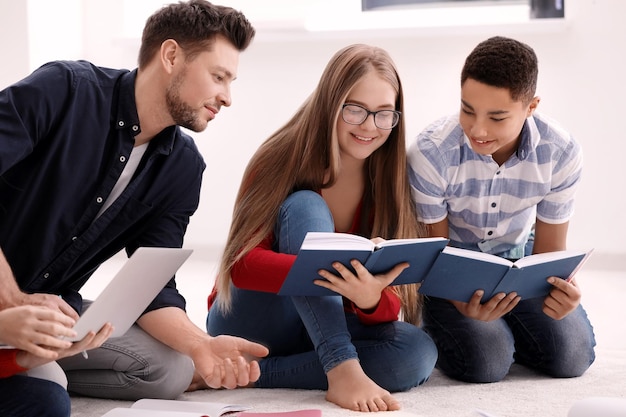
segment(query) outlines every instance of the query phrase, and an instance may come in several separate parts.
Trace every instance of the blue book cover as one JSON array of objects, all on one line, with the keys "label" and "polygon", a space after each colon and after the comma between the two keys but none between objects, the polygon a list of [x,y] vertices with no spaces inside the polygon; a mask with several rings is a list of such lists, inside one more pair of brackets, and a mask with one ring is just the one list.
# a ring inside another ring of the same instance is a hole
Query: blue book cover
[{"label": "blue book cover", "polygon": [[440,252],[447,244],[449,240],[442,238],[424,238],[387,240],[377,245],[367,238],[349,234],[337,233],[309,232],[305,238],[297,257],[284,282],[278,294],[283,295],[300,295],[315,296],[338,295],[336,293],[313,283],[315,279],[324,279],[317,273],[322,268],[339,276],[331,264],[338,261],[350,269],[350,260],[357,259],[373,274],[383,273],[391,269],[399,263],[408,262],[410,266],[399,275],[392,285],[415,283],[421,282]]},{"label": "blue book cover", "polygon": [[568,279],[574,275],[590,255],[591,251],[560,251],[531,255],[514,262],[505,259],[494,255],[469,250],[450,247],[446,247],[441,253],[426,276],[420,288],[419,292],[425,295],[451,300],[467,302],[476,290],[482,289],[485,293],[480,302],[486,302],[495,295],[502,292],[507,293],[516,292],[523,299],[546,296],[553,287],[546,281],[548,277],[555,276],[564,279]]}]

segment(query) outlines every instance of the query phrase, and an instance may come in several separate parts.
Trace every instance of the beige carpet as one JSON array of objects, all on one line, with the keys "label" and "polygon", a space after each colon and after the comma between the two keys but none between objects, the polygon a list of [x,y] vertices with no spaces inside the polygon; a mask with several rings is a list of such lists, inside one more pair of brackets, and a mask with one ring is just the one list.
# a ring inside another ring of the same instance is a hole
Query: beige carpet
[{"label": "beige carpet", "polygon": [[[585,267],[578,278],[583,291],[583,303],[594,326],[598,344],[596,361],[582,377],[571,379],[551,379],[536,374],[515,364],[506,380],[492,384],[469,384],[452,381],[436,371],[427,383],[407,392],[395,394],[402,404],[402,411],[375,414],[394,416],[479,417],[478,409],[497,417],[566,417],[571,406],[576,400],[592,397],[626,397],[626,315],[622,309],[626,288],[626,268],[621,264],[604,270],[605,264],[597,262]],[[248,389],[214,390],[184,394],[180,400],[244,404],[253,406],[255,411],[285,411],[309,408],[319,408],[326,417],[345,417],[361,414],[342,409],[324,400],[324,391]],[[205,296],[210,286],[206,278],[212,274],[206,263],[190,262],[179,275],[179,286],[182,293],[188,297],[190,317],[200,326],[204,320]],[[72,417],[100,417],[112,408],[130,406],[129,402],[101,400],[73,397]],[[206,289],[200,290],[198,282]]]}]

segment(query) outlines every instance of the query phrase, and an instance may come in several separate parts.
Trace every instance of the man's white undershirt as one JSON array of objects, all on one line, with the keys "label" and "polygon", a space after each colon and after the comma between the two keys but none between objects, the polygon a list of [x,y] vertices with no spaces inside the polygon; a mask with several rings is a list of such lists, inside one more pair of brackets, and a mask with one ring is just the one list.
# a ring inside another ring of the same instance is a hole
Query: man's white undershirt
[{"label": "man's white undershirt", "polygon": [[117,182],[98,213],[97,218],[118,198],[129,183],[137,168],[150,142],[134,147],[129,157],[126,165]]}]

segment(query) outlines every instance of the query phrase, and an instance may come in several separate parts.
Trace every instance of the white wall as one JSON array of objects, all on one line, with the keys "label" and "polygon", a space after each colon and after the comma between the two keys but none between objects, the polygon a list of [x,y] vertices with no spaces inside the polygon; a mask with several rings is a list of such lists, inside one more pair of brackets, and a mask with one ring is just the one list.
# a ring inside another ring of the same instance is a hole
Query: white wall
[{"label": "white wall", "polygon": [[[621,156],[625,148],[620,123],[626,115],[624,68],[626,64],[626,26],[622,21],[626,13],[626,2],[619,0],[567,0],[565,25],[537,22],[527,25],[505,25],[415,30],[384,30],[307,34],[301,28],[280,32],[261,23],[256,41],[241,57],[238,79],[233,86],[233,106],[222,111],[203,133],[194,135],[207,163],[201,205],[190,226],[187,246],[222,245],[226,237],[234,198],[245,165],[257,146],[273,131],[286,121],[315,86],[325,64],[334,52],[347,44],[361,42],[375,44],[386,48],[395,59],[404,83],[409,140],[433,119],[458,108],[459,94],[459,74],[465,57],[478,42],[492,35],[512,36],[533,46],[540,60],[540,75],[538,93],[542,98],[540,109],[563,123],[582,144],[585,155],[584,179],[578,194],[577,209],[570,228],[569,246],[573,248],[595,247],[597,252],[611,253],[626,252],[622,244],[626,230],[626,218],[623,214],[626,165]],[[108,2],[82,0],[83,25],[70,22],[78,32],[32,58],[15,51],[16,56],[5,61],[0,86],[26,75],[24,61],[30,69],[38,65],[37,56],[42,60],[58,58],[84,58],[105,66],[134,68],[140,35],[128,34],[128,18],[143,23],[147,15],[134,11],[132,16],[121,16],[123,0]],[[24,33],[3,25],[7,10],[23,20],[18,2],[0,0],[0,36],[10,44],[22,44]],[[77,44],[82,54],[74,57]],[[75,4],[76,0],[60,0],[66,2]]]},{"label": "white wall", "polygon": [[26,74],[29,70],[28,60],[29,42],[28,29],[26,25],[27,19],[27,2],[8,0],[0,0],[0,38],[3,39],[2,47],[5,56],[3,69],[0,73],[0,87],[7,85]]}]

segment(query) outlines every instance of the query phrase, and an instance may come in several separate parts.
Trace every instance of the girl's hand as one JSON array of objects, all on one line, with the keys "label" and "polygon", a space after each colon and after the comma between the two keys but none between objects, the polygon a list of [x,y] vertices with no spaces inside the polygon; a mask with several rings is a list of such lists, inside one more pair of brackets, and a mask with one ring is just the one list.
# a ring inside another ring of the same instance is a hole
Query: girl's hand
[{"label": "girl's hand", "polygon": [[383,274],[372,275],[358,260],[352,260],[351,265],[357,274],[352,273],[349,269],[342,264],[338,262],[333,263],[333,268],[338,272],[340,277],[326,270],[317,271],[324,280],[315,280],[314,283],[319,286],[329,289],[343,296],[351,301],[361,310],[370,310],[376,308],[380,300],[382,291],[392,283],[409,264],[405,262],[397,265],[389,271]]},{"label": "girl's hand", "polygon": [[556,320],[560,320],[567,316],[572,311],[577,308],[580,303],[581,297],[581,292],[574,278],[568,282],[569,281],[555,277],[548,278],[548,282],[553,285],[553,288],[545,299],[543,307],[543,312],[550,317]]},{"label": "girl's hand", "polygon": [[0,336],[3,342],[16,348],[50,360],[55,360],[58,356],[54,349],[66,349],[71,347],[71,342],[61,339],[62,336],[71,337],[77,335],[72,329],[75,320],[57,310],[41,306],[29,305],[23,305],[5,309],[0,312]]},{"label": "girl's hand", "polygon": [[507,295],[503,293],[496,294],[489,300],[485,303],[481,305],[481,299],[483,295],[483,290],[477,290],[468,303],[456,301],[450,301],[457,309],[458,311],[466,317],[487,322],[495,320],[503,316],[512,310],[519,302],[521,298],[514,292]]},{"label": "girl's hand", "polygon": [[40,348],[53,353],[55,358],[51,359],[47,356],[42,356],[26,351],[19,351],[16,358],[18,364],[24,368],[29,369],[45,364],[55,359],[59,359],[75,355],[100,346],[111,335],[113,328],[111,324],[107,323],[102,327],[98,333],[90,332],[80,341],[74,343],[68,342],[70,346],[66,348],[54,348],[47,346],[41,346]]}]

